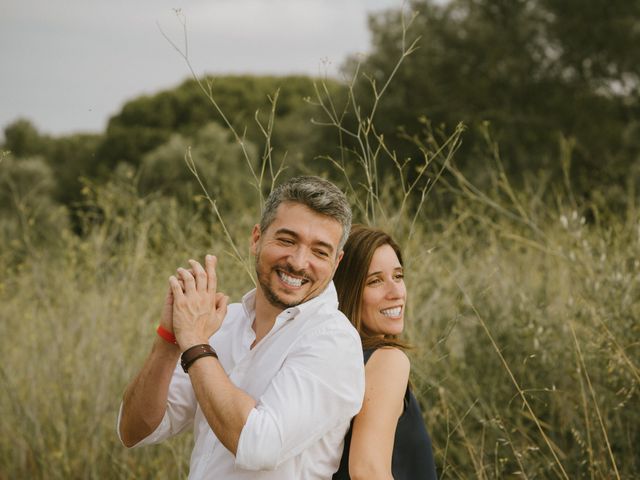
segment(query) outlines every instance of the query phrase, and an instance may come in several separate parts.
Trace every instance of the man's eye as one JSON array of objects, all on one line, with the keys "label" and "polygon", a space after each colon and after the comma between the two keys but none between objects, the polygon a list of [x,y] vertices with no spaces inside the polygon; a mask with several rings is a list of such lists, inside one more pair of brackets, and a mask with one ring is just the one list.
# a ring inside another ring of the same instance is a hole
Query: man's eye
[{"label": "man's eye", "polygon": [[281,238],[277,240],[284,245],[291,245],[294,243],[293,240],[286,238]]}]

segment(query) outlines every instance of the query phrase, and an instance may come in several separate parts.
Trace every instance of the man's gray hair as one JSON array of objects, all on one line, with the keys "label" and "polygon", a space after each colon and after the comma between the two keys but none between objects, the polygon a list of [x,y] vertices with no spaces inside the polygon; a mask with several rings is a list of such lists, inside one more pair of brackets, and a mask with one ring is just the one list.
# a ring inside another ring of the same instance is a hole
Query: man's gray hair
[{"label": "man's gray hair", "polygon": [[260,223],[260,229],[263,234],[274,220],[279,205],[284,202],[292,202],[304,205],[315,212],[333,218],[341,224],[343,230],[341,239],[336,254],[341,251],[350,233],[352,218],[352,212],[345,194],[332,183],[316,176],[299,176],[281,184],[272,190],[265,203]]}]

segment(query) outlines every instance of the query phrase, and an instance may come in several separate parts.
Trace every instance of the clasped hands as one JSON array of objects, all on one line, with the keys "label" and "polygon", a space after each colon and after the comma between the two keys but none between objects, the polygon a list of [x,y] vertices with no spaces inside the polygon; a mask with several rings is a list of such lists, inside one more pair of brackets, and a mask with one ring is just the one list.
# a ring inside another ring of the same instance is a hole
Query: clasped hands
[{"label": "clasped hands", "polygon": [[161,324],[165,329],[174,334],[180,350],[184,351],[194,345],[208,343],[209,337],[219,329],[226,314],[229,297],[217,291],[217,278],[216,273],[217,257],[208,254],[205,258],[205,266],[192,259],[188,260],[192,269],[178,268],[175,275],[169,277],[169,286],[161,318]]}]

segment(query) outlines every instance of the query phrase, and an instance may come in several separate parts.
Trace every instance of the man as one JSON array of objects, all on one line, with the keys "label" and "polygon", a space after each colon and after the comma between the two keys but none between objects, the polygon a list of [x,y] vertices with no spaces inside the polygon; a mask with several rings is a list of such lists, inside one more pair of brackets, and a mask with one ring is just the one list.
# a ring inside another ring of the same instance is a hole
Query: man
[{"label": "man", "polygon": [[126,447],[156,443],[193,426],[195,442],[190,465],[189,479],[329,479],[339,464],[344,435],[351,419],[360,409],[364,390],[363,358],[359,336],[348,320],[337,309],[337,296],[331,279],[342,256],[342,248],[350,231],[351,213],[345,196],[331,183],[315,177],[299,177],[277,187],[267,200],[260,224],[253,228],[250,248],[256,259],[257,288],[244,296],[241,303],[227,306],[227,297],[217,291],[214,256],[207,255],[204,267],[190,259],[191,270],[180,268],[172,278],[162,314],[158,337],[141,370],[126,389],[118,420],[118,434]]}]

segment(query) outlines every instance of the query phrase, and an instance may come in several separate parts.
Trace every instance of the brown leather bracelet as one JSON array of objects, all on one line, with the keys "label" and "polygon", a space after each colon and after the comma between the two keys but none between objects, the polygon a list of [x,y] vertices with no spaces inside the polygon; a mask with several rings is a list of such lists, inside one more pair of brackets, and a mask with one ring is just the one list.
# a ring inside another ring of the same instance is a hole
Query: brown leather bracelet
[{"label": "brown leather bracelet", "polygon": [[208,344],[198,344],[200,345],[195,345],[184,351],[181,356],[181,365],[185,373],[188,373],[188,370],[193,363],[200,358],[207,356],[213,356],[218,358],[217,354],[213,348]]}]

